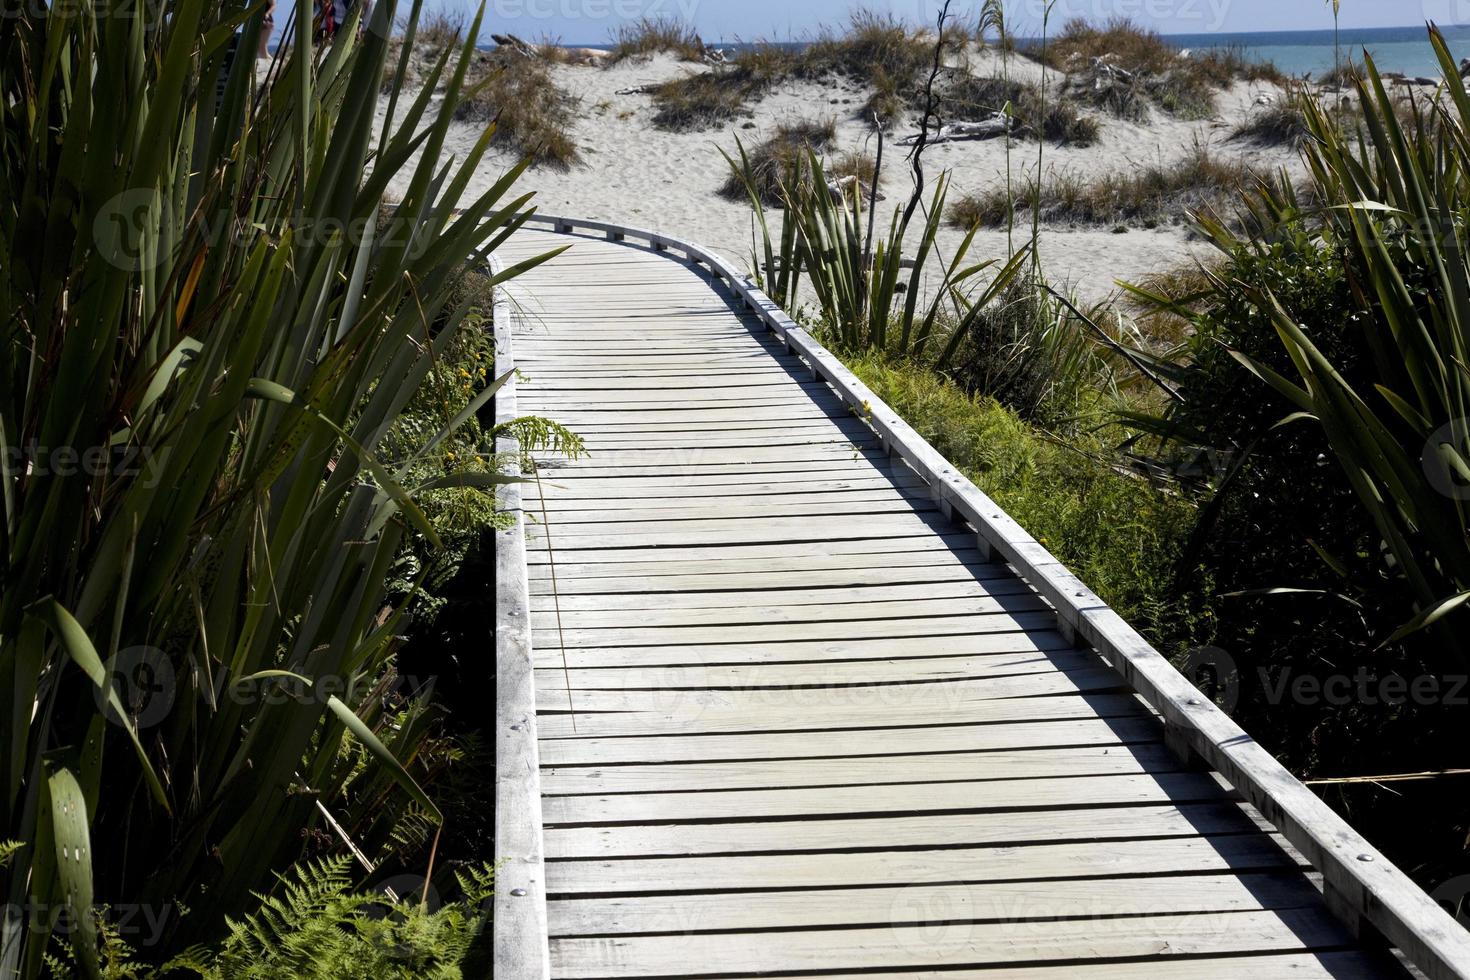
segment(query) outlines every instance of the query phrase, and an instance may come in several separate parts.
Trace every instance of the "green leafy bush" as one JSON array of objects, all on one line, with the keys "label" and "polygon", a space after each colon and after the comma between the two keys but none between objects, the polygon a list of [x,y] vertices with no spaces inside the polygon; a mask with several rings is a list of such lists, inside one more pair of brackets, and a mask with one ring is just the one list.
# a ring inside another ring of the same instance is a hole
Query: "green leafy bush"
[{"label": "green leafy bush", "polygon": [[1189,503],[1107,463],[1109,448],[1099,439],[1086,439],[1077,447],[1064,446],[1038,431],[989,397],[972,395],[921,365],[892,360],[873,352],[846,359],[850,368],[910,425],[1129,620],[1165,648],[1178,649],[1209,632],[1207,592],[1201,587],[1185,593],[1176,590],[1175,565],[1191,527],[1194,509]]}]

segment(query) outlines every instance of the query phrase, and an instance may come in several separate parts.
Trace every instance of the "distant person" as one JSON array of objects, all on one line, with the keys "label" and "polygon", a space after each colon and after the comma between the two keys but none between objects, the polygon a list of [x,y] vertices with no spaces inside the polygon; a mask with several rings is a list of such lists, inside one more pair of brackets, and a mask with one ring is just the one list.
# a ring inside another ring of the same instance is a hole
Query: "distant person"
[{"label": "distant person", "polygon": [[274,14],[275,0],[268,0],[263,18],[259,42],[258,58],[269,58],[269,53],[267,49],[268,43],[273,33],[274,25]]},{"label": "distant person", "polygon": [[[362,3],[363,15],[359,25],[359,34],[363,29],[372,5],[362,0],[314,0],[313,25],[315,42],[320,43],[331,40],[357,6]],[[260,37],[258,57],[263,58],[269,57],[268,45],[274,31],[274,16],[275,0],[267,0]]]}]

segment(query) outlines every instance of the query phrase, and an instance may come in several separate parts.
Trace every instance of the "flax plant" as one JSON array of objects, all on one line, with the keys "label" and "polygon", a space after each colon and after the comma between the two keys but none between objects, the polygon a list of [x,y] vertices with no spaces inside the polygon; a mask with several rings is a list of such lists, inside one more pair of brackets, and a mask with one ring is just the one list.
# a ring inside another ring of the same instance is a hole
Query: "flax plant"
[{"label": "flax plant", "polygon": [[[1298,408],[1292,422],[1319,423],[1352,489],[1382,540],[1383,573],[1406,584],[1418,611],[1404,623],[1385,626],[1384,645],[1431,626],[1450,661],[1462,670],[1470,657],[1462,607],[1470,602],[1470,333],[1470,254],[1464,215],[1470,211],[1470,100],[1442,33],[1431,28],[1430,39],[1445,74],[1444,95],[1402,119],[1370,56],[1356,83],[1363,120],[1355,133],[1347,132],[1335,115],[1311,98],[1302,100],[1310,137],[1302,146],[1313,192],[1310,207],[1287,182],[1263,183],[1250,202],[1257,228],[1298,221],[1342,262],[1353,294],[1366,315],[1354,321],[1370,358],[1350,382],[1313,339],[1328,330],[1290,315],[1269,291],[1213,276],[1211,290],[1236,291],[1270,316],[1295,373],[1293,378],[1237,351],[1234,357]],[[1201,216],[1198,225],[1228,255],[1245,244],[1214,216]]]},{"label": "flax plant", "polygon": [[[299,856],[307,839],[347,852],[382,807],[410,807],[436,822],[440,812],[413,774],[426,723],[419,702],[401,711],[387,697],[404,607],[384,600],[389,567],[409,534],[438,542],[414,495],[440,486],[492,486],[511,478],[482,468],[405,485],[414,460],[380,457],[384,436],[464,322],[453,284],[525,220],[527,197],[510,197],[520,167],[454,212],[490,140],[488,131],[455,170],[440,159],[474,46],[443,52],[416,95],[379,132],[374,110],[397,4],[380,0],[360,38],[355,18],[322,50],[301,42],[284,47],[262,86],[254,71],[263,4],[182,0],[127,6],[81,0],[53,6],[7,3],[0,43],[0,311],[0,460],[0,695],[6,726],[0,769],[6,835],[24,843],[1,869],[0,976],[31,980],[63,942],[84,975],[99,977],[95,909],[108,903],[148,906],[167,915],[158,957],[221,933],[223,921]],[[298,41],[310,36],[311,3],[298,0],[286,16]],[[466,411],[420,448],[425,454],[494,394],[489,384]],[[396,72],[401,87],[421,7],[415,0]],[[390,180],[407,177],[395,210],[383,208]]]},{"label": "flax plant", "polygon": [[[895,207],[887,232],[869,247],[861,193],[837,192],[815,152],[810,154],[804,178],[784,181],[780,191],[784,203],[782,239],[779,255],[774,247],[742,146],[740,163],[725,155],[734,175],[747,185],[761,231],[767,279],[773,270],[790,271],[790,279],[775,279],[781,295],[795,296],[795,277],[804,272],[832,341],[846,352],[893,347],[904,355],[922,359],[933,353],[935,369],[944,370],[977,319],[1017,279],[1030,248],[1025,246],[1004,263],[994,259],[966,265],[977,227],[971,229],[951,260],[938,267],[938,285],[921,305],[926,273],[942,221],[949,178],[943,174],[937,181],[913,253],[906,256],[907,227],[903,207]],[[999,264],[999,271],[981,288],[973,288],[979,274]],[[953,307],[957,316],[945,317],[946,305]]]}]

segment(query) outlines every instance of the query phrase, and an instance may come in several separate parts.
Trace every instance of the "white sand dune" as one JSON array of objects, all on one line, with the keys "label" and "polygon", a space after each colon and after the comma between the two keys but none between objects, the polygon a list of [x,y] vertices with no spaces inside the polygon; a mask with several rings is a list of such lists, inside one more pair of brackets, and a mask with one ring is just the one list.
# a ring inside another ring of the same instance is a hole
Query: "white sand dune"
[{"label": "white sand dune", "polygon": [[[750,116],[724,128],[697,133],[668,133],[651,125],[655,110],[649,95],[616,93],[703,69],[666,56],[622,63],[609,69],[587,66],[553,66],[555,82],[580,101],[574,135],[586,162],[568,172],[535,167],[522,178],[521,189],[536,191],[535,206],[544,213],[614,221],[696,241],[744,264],[752,244],[752,213],[746,204],[724,200],[716,193],[729,171],[717,147],[733,152],[737,135],[749,146],[770,134],[779,123],[835,117],[840,150],[876,148],[871,127],[855,116],[868,94],[850,85],[795,82],[782,85],[750,108]],[[1280,95],[1273,85],[1241,83],[1220,95],[1217,116],[1205,121],[1180,121],[1157,111],[1146,125],[1103,116],[1101,141],[1088,149],[1046,145],[1041,165],[1046,173],[1072,171],[1093,175],[1179,159],[1201,142],[1218,155],[1239,157],[1260,168],[1300,167],[1294,151],[1228,140],[1230,132],[1253,111],[1257,95]],[[1074,284],[1087,299],[1101,299],[1115,288],[1115,282],[1189,264],[1192,255],[1208,255],[1209,246],[1192,238],[1182,221],[1150,230],[1044,226],[1041,247],[1047,274],[1054,281]],[[1005,140],[935,144],[924,153],[925,171],[930,181],[943,170],[952,173],[951,197],[1005,185],[1007,162]],[[885,152],[882,215],[907,200],[913,185],[903,149],[890,143]],[[1013,140],[1011,148],[1012,181],[1021,188],[1037,168],[1038,144],[1031,140]],[[971,258],[1005,256],[1006,231],[982,230],[976,237]],[[470,191],[487,188],[515,159],[497,152],[480,169]],[[479,126],[455,125],[447,150],[461,156],[479,134]],[[1000,58],[991,52],[972,53],[970,67],[975,75],[1000,75]],[[1039,77],[1039,65],[1013,56],[1009,69],[1017,79]],[[947,257],[964,237],[960,230],[946,227],[940,245]],[[1018,241],[1029,236],[1029,224],[1018,232]]]}]

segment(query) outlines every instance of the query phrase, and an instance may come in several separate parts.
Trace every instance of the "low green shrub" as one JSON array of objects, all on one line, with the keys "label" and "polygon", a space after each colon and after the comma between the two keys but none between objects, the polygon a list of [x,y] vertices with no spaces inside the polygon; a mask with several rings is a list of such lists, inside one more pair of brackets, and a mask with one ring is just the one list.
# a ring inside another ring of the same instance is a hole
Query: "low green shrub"
[{"label": "low green shrub", "polygon": [[[1111,372],[1089,328],[1046,289],[1032,274],[1015,280],[995,301],[970,320],[964,342],[959,346],[948,372],[966,391],[993,398],[1028,422],[1049,430],[1076,433],[1096,413],[1100,394],[1112,390]],[[1104,318],[1101,312],[1094,310],[1094,318]]]},{"label": "low green shrub", "polygon": [[1182,594],[1176,591],[1174,568],[1193,522],[1194,506],[1096,458],[1089,450],[1102,454],[1112,452],[1100,440],[1069,448],[1035,429],[991,398],[970,394],[921,365],[870,353],[846,358],[849,367],[911,426],[1063,561],[1127,619],[1164,647],[1177,650],[1207,632],[1210,613],[1204,587]]}]

